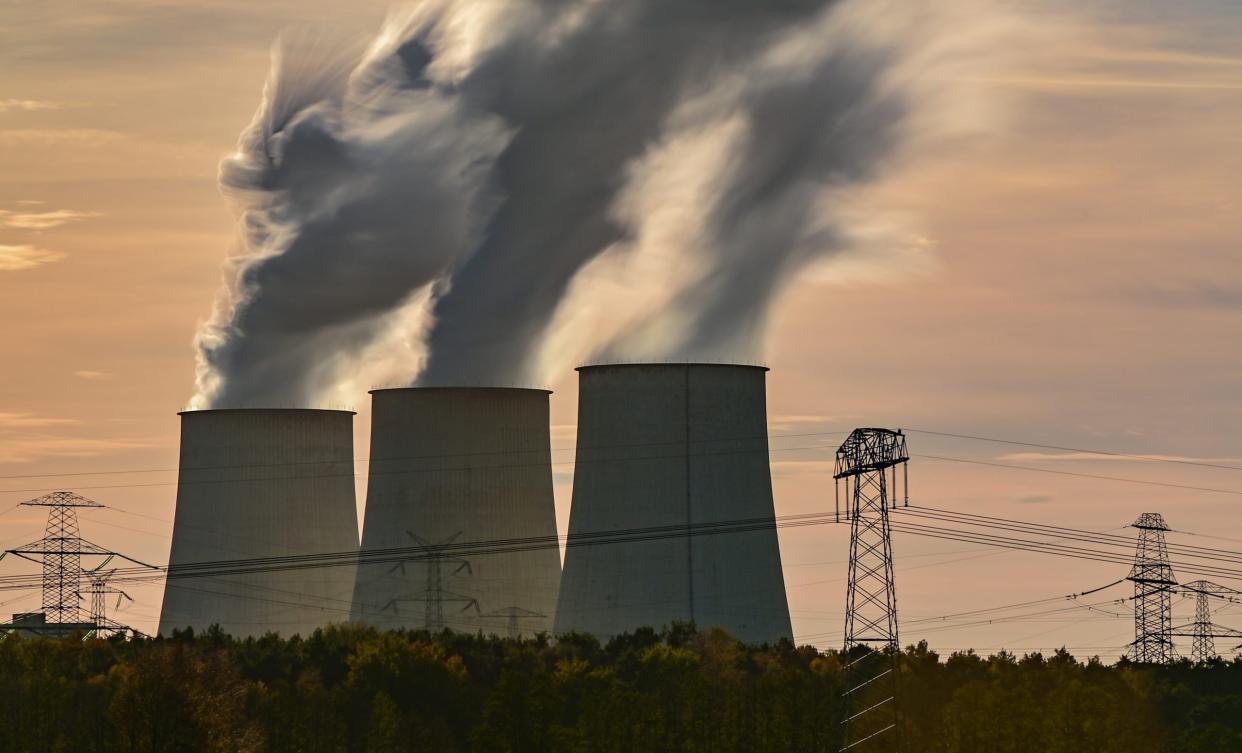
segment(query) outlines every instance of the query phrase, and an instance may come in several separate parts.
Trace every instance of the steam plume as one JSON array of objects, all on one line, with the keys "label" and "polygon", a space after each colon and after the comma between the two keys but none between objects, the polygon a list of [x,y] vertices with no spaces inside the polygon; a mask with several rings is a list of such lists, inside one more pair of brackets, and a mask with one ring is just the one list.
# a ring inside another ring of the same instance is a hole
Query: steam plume
[{"label": "steam plume", "polygon": [[314,403],[357,362],[364,350],[391,325],[390,318],[420,290],[442,276],[471,246],[489,211],[490,165],[509,137],[502,123],[485,113],[466,113],[459,99],[424,75],[429,56],[418,38],[380,37],[364,54],[352,49],[335,50],[307,40],[285,40],[278,45],[262,105],[236,152],[221,165],[221,188],[239,205],[244,242],[229,291],[199,335],[199,407],[302,405]]},{"label": "steam plume", "polygon": [[[754,359],[760,357],[767,312],[782,287],[811,262],[868,246],[897,248],[910,242],[904,227],[874,233],[886,218],[858,211],[868,190],[928,134],[977,118],[954,92],[980,62],[981,29],[1005,25],[990,3],[952,13],[933,3],[875,0],[494,0],[428,0],[391,19],[367,53],[338,67],[312,68],[287,55],[278,60],[263,106],[235,158],[225,164],[221,182],[242,203],[248,240],[237,283],[201,339],[200,391],[215,404],[266,399],[265,390],[303,400],[315,398],[364,357],[366,346],[392,330],[415,295],[431,293],[423,384],[542,383],[551,363],[592,352],[616,358]],[[602,310],[611,326],[591,326]]]}]

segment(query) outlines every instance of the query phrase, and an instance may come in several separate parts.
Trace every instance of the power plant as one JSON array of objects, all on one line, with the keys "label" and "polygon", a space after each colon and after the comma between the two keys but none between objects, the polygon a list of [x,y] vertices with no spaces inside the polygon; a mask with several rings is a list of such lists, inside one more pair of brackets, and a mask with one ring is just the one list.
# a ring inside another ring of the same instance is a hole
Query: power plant
[{"label": "power plant", "polygon": [[[607,637],[648,625],[658,627],[677,621],[722,627],[747,642],[771,642],[792,636],[776,531],[766,435],[766,368],[721,364],[651,364],[582,367],[575,484],[565,571],[560,568],[553,494],[547,390],[471,387],[418,387],[374,390],[367,500],[359,549],[353,490],[352,412],[319,410],[207,410],[182,413],[181,459],[174,536],[159,632],[217,624],[232,635],[294,634],[346,619],[388,629],[439,629],[512,636],[579,631]],[[337,557],[329,567],[226,565],[270,558],[355,551],[359,558]],[[664,535],[615,538],[615,533],[663,527]],[[744,530],[725,530],[743,520]]]},{"label": "power plant", "polygon": [[[723,627],[743,641],[758,643],[792,638],[774,512],[767,440],[765,367],[721,364],[635,364],[579,367],[580,381],[576,462],[568,542],[554,633],[586,632],[605,639],[644,626],[662,627],[676,621],[695,622],[700,628]],[[757,520],[751,529],[712,531],[713,524]],[[621,540],[599,541],[601,533],[636,531],[636,535]],[[642,531],[680,531],[679,535],[645,536]]]},{"label": "power plant", "polygon": [[[349,619],[355,565],[349,556],[330,567],[264,570],[243,565],[231,573],[221,564],[312,553],[356,552],[358,544],[353,465],[352,411],[298,409],[223,409],[181,412],[181,446],[176,508],[167,580],[159,629],[163,636],[186,626],[200,631],[216,624],[234,636],[256,636],[271,632],[306,635],[317,627]],[[197,576],[201,563],[214,563]]]},{"label": "power plant", "polygon": [[[307,634],[320,627],[347,620],[386,629],[448,630],[513,638],[581,633],[606,641],[624,633],[682,623],[725,630],[747,644],[793,639],[777,527],[842,523],[841,509],[776,518],[769,463],[765,367],[714,363],[647,363],[580,366],[577,441],[571,509],[562,571],[553,492],[548,390],[488,387],[418,387],[374,390],[367,502],[361,547],[356,512],[352,411],[303,409],[213,409],[181,412],[181,451],[170,563],[162,569],[92,543],[79,535],[77,511],[105,506],[63,490],[20,504],[50,510],[44,537],[2,553],[42,564],[41,612],[19,612],[0,628],[3,636],[138,635],[137,631],[109,615],[108,598],[129,599],[125,584],[165,578],[159,634],[216,626],[234,637]],[[897,729],[899,653],[892,532],[1117,563],[1118,553],[1080,545],[1117,546],[1125,537],[917,506],[899,505],[897,466],[910,460],[903,431],[860,427],[837,450],[834,478],[844,480],[851,535],[843,650],[847,739],[868,740]],[[1206,664],[1217,654],[1213,639],[1242,637],[1242,632],[1215,624],[1210,598],[1236,600],[1237,590],[1201,579],[1179,587],[1172,558],[1214,558],[1225,550],[1166,543],[1168,528],[1160,514],[1145,512],[1133,526],[1141,532],[1128,577],[1065,597],[1074,600],[1131,580],[1133,613],[1136,637],[1127,654],[1139,664],[1175,661],[1174,636],[1192,637],[1194,662]],[[1195,621],[1174,627],[1172,596],[1194,596]],[[1217,571],[1194,559],[1178,564],[1187,575],[1215,575]],[[949,617],[1010,610],[1009,605]],[[117,557],[138,567],[107,567]],[[94,568],[83,568],[83,557],[99,558]]]},{"label": "power plant", "polygon": [[[548,391],[510,388],[419,387],[373,391],[371,458],[360,564],[354,594],[353,619],[380,627],[441,629],[502,635],[530,635],[551,630],[560,576],[552,482]],[[486,551],[486,544],[515,539],[543,541],[542,546],[525,547],[520,551]],[[373,561],[376,551],[402,549],[410,555],[406,559]]]}]

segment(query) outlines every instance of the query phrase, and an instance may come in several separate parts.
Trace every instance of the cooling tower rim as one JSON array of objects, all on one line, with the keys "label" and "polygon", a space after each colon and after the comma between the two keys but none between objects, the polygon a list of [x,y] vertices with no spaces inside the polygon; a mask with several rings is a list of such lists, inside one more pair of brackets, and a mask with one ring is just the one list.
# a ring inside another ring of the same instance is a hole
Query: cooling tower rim
[{"label": "cooling tower rim", "polygon": [[546,395],[553,394],[552,390],[536,388],[484,386],[414,386],[412,387],[380,388],[369,390],[369,394],[374,395],[382,393],[417,392],[421,393],[430,392],[453,392],[476,393],[480,392],[497,393],[536,393]]},{"label": "cooling tower rim", "polygon": [[574,368],[579,372],[601,369],[623,369],[633,367],[663,367],[676,368],[693,367],[739,369],[751,369],[766,372],[770,371],[769,367],[759,364],[712,362],[621,362],[617,363],[598,363],[584,364]]},{"label": "cooling tower rim", "polygon": [[282,415],[305,414],[339,414],[352,416],[356,415],[356,411],[339,409],[291,408],[216,408],[212,409],[190,409],[178,412],[177,415],[184,417],[189,415],[206,414],[278,414]]}]

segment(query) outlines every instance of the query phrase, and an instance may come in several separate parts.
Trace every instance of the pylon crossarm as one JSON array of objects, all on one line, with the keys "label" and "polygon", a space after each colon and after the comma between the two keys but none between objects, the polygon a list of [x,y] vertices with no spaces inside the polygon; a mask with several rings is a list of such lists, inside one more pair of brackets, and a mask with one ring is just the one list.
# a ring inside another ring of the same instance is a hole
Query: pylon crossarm
[{"label": "pylon crossarm", "polygon": [[1213,624],[1203,626],[1197,625],[1191,625],[1175,628],[1171,633],[1171,635],[1182,637],[1194,637],[1203,636],[1215,638],[1242,638],[1242,630],[1238,630]]},{"label": "pylon crossarm", "polygon": [[1193,594],[1196,595],[1200,594],[1232,601],[1229,596],[1242,596],[1242,592],[1235,589],[1207,581],[1200,580],[1187,583],[1181,585],[1179,589],[1189,595]]},{"label": "pylon crossarm", "polygon": [[502,616],[507,617],[546,617],[547,615],[530,610],[515,606],[512,606],[487,613],[480,616],[491,617],[498,617]]}]

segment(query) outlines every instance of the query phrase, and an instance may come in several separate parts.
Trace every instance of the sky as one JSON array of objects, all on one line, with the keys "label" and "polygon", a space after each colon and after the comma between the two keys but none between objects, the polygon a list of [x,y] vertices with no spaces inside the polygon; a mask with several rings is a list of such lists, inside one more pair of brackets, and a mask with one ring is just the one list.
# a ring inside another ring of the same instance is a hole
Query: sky
[{"label": "sky", "polygon": [[[909,428],[911,501],[916,505],[1122,534],[1142,511],[1162,512],[1180,543],[1242,550],[1242,175],[1242,5],[1231,2],[1043,2],[1013,3],[1055,31],[1016,40],[1020,62],[975,78],[999,113],[998,127],[942,145],[903,166],[876,188],[888,209],[916,219],[924,242],[917,262],[854,276],[825,265],[791,283],[773,312],[767,354],[773,477],[778,516],[821,511],[832,507],[831,452],[854,425]],[[274,37],[288,27],[327,26],[342,34],[372,32],[383,19],[387,3],[122,1],[7,1],[0,6],[0,505],[0,544],[10,546],[39,538],[43,516],[16,504],[54,489],[72,488],[109,506],[83,515],[84,536],[145,561],[166,562],[175,496],[178,417],[194,390],[194,335],[220,293],[223,261],[237,247],[236,221],[217,189],[217,169],[258,105]],[[926,638],[934,649],[1029,650],[1065,647],[1113,659],[1134,634],[1127,604],[1102,603],[1129,595],[1128,583],[1091,596],[1101,609],[958,627],[918,619],[1081,592],[1124,577],[1124,567],[896,534],[894,545],[904,642]],[[840,644],[848,534],[842,525],[781,529],[782,554],[795,633],[800,641],[830,647]],[[577,375],[566,369],[550,378],[558,524],[568,526]],[[136,586],[118,619],[152,632],[159,612],[159,586]],[[934,432],[1196,461],[1194,465],[953,438]],[[367,457],[367,384],[355,393],[357,457]],[[37,607],[37,593],[3,592],[0,613]],[[1242,606],[1221,609],[1220,623],[1242,627]],[[5,560],[0,574],[24,573],[34,565]],[[1188,621],[1192,606],[1178,601],[1175,622]]]}]

